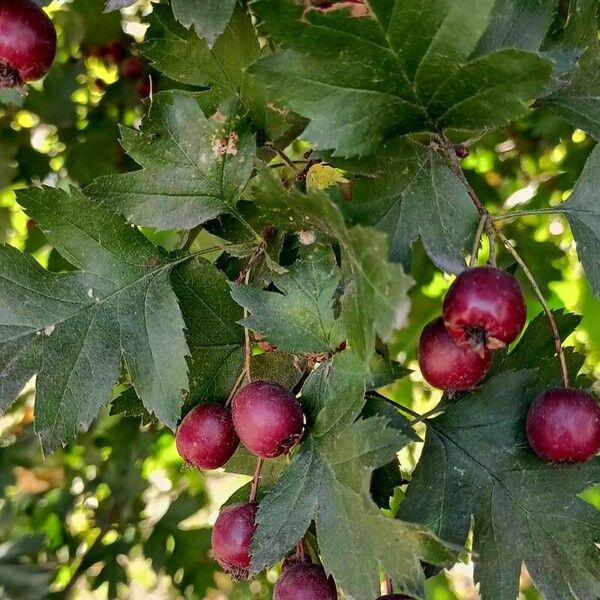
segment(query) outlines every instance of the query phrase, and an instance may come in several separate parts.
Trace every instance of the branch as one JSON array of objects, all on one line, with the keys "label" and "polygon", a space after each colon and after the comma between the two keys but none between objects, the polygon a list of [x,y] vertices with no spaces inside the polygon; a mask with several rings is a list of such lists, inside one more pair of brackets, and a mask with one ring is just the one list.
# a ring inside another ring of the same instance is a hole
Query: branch
[{"label": "branch", "polygon": [[560,361],[564,386],[569,388],[569,376],[561,338],[556,321],[534,277],[524,261],[504,233],[500,230],[468,181],[463,171],[458,157],[453,146],[446,135],[442,133],[439,139],[451,163],[453,170],[465,187],[472,201],[481,217],[486,219],[493,234],[500,239],[507,250],[523,270],[544,310],[550,324],[557,354]]}]

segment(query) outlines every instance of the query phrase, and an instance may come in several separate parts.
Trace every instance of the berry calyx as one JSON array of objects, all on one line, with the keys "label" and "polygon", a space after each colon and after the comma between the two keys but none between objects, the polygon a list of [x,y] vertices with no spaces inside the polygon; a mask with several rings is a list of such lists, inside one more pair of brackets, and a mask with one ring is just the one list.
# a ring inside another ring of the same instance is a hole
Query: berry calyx
[{"label": "berry calyx", "polygon": [[241,579],[248,577],[250,562],[250,548],[253,536],[256,530],[255,519],[258,506],[254,503],[233,504],[222,509],[213,527],[211,540],[212,552],[215,559],[221,567],[236,578]]},{"label": "berry calyx", "polygon": [[230,411],[221,405],[213,404],[204,404],[195,407],[186,415],[177,429],[176,438],[176,445],[179,453],[185,461],[199,469],[215,469],[221,467],[229,460],[236,450],[239,444],[239,439],[234,427]]},{"label": "berry calyx", "polygon": [[276,584],[274,589],[273,600],[337,600],[337,591],[335,583],[331,576],[327,577],[326,573],[322,567],[314,564],[301,562],[297,562],[291,564],[284,569]]},{"label": "berry calyx", "polygon": [[254,381],[243,388],[234,398],[232,402],[232,412],[233,422],[237,433],[242,442],[251,453],[263,458],[273,458],[288,452],[301,438],[304,427],[304,416],[301,405],[291,392],[277,383],[268,381]]},{"label": "berry calyx", "polygon": [[419,343],[419,363],[421,372],[425,380],[434,387],[450,392],[469,390],[477,386],[488,372],[491,364],[492,356],[490,352],[484,348],[482,353],[476,352],[469,347],[458,346],[449,335],[442,318],[438,318],[428,324],[422,332]]},{"label": "berry calyx", "polygon": [[544,461],[559,463],[565,462],[569,463],[584,462],[594,457],[600,450],[600,406],[593,396],[584,391],[567,388],[558,388],[544,392],[533,403],[527,416],[527,437],[534,452]]},{"label": "berry calyx", "polygon": [[0,88],[20,87],[24,82],[37,80],[44,76],[52,65],[56,52],[56,33],[53,23],[43,10],[30,0],[0,0]]},{"label": "berry calyx", "polygon": [[464,270],[452,284],[444,300],[443,307],[443,317],[447,330],[456,343],[464,347],[470,347],[481,354],[484,348],[494,350],[512,343],[522,331],[526,320],[526,307],[522,291],[516,279],[508,272],[492,267],[478,267]]}]

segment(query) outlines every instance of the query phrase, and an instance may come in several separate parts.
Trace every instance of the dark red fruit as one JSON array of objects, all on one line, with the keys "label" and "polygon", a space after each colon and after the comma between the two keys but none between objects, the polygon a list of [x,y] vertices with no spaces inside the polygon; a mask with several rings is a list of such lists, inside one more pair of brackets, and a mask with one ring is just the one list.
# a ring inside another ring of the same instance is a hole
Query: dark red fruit
[{"label": "dark red fruit", "polygon": [[239,439],[235,431],[230,411],[221,405],[213,404],[205,404],[194,407],[184,418],[178,428],[176,436],[177,450],[186,462],[200,469],[215,469],[224,465],[233,455],[239,444]]},{"label": "dark red fruit", "polygon": [[0,0],[0,88],[7,87],[19,87],[22,83],[39,79],[47,73],[53,62],[56,52],[56,33],[53,23],[43,10],[30,0]]},{"label": "dark red fruit", "polygon": [[558,388],[542,393],[532,404],[527,419],[527,436],[532,449],[541,459],[550,462],[585,462],[600,452],[600,406],[593,396],[581,390]]},{"label": "dark red fruit", "polygon": [[338,596],[336,587],[332,576],[328,577],[322,567],[314,564],[306,563],[294,563],[284,569],[276,584],[274,589],[273,600],[337,600]]},{"label": "dark red fruit", "polygon": [[242,442],[251,453],[264,458],[273,458],[285,453],[301,439],[304,426],[304,416],[301,405],[291,392],[277,383],[266,381],[254,381],[243,388],[234,398],[232,404],[232,413],[234,426]]},{"label": "dark red fruit", "polygon": [[426,381],[432,386],[449,392],[467,390],[472,389],[478,385],[485,376],[490,368],[492,356],[490,352],[484,348],[482,353],[477,353],[469,347],[459,347],[452,339],[446,329],[442,318],[438,318],[428,324],[422,332],[419,343],[419,363],[422,374]]},{"label": "dark red fruit", "polygon": [[123,59],[125,55],[125,50],[119,41],[114,40],[106,44],[102,49],[102,55],[107,61],[111,63],[116,64],[120,63]]},{"label": "dark red fruit", "polygon": [[152,92],[152,85],[149,78],[145,78],[138,83],[136,87],[138,95],[142,99],[149,97]]},{"label": "dark red fruit", "polygon": [[257,503],[243,503],[241,504],[233,504],[222,509],[213,527],[211,540],[213,556],[220,566],[235,577],[240,579],[248,577],[248,572],[250,564],[250,547],[256,527],[255,522]]},{"label": "dark red fruit", "polygon": [[145,64],[142,58],[135,56],[131,56],[122,61],[120,68],[121,75],[126,79],[135,81],[140,79],[143,77],[145,69]]},{"label": "dark red fruit", "polygon": [[524,298],[517,280],[509,273],[493,267],[478,267],[463,271],[456,279],[448,291],[443,304],[443,317],[448,332],[457,344],[481,352],[484,347],[493,350],[509,344],[517,338],[523,329],[526,319],[526,308]]}]

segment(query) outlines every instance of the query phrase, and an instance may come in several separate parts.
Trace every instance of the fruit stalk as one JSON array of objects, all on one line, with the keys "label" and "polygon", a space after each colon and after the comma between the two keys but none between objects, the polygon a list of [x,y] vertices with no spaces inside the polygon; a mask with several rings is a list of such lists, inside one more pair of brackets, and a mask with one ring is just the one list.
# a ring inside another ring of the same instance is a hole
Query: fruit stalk
[{"label": "fruit stalk", "polygon": [[506,249],[520,266],[531,285],[545,313],[550,325],[555,344],[556,352],[560,362],[564,387],[570,387],[568,371],[566,360],[562,346],[562,342],[556,321],[537,282],[524,261],[508,239],[498,227],[470,184],[463,171],[453,146],[444,132],[436,137],[449,158],[453,170],[465,187],[480,216],[487,221],[493,234],[501,240]]},{"label": "fruit stalk", "polygon": [[264,460],[261,456],[258,459],[253,477],[251,489],[250,493],[249,502],[251,503],[255,501],[258,489],[262,467]]}]

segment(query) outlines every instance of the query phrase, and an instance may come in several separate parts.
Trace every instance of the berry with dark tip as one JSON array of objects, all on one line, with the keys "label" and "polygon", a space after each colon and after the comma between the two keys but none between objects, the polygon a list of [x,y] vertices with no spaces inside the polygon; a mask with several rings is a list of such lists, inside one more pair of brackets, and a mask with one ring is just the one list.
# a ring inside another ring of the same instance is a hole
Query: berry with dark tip
[{"label": "berry with dark tip", "polygon": [[469,347],[460,347],[452,339],[446,329],[442,318],[438,318],[428,324],[422,332],[419,343],[419,363],[421,372],[425,380],[434,387],[450,392],[469,390],[477,386],[485,376],[489,370],[492,358],[491,352],[486,349],[481,353],[477,353]]},{"label": "berry with dark tip", "polygon": [[301,405],[291,392],[277,383],[268,381],[254,381],[243,388],[234,398],[232,402],[232,413],[234,426],[239,437],[242,442],[250,452],[263,458],[273,458],[288,452],[301,438],[304,427],[304,416]]},{"label": "berry with dark tip", "polygon": [[544,461],[559,463],[571,463],[584,462],[594,457],[600,450],[600,406],[593,396],[585,391],[565,388],[558,388],[544,392],[533,403],[527,416],[527,437],[534,452]]},{"label": "berry with dark tip", "polygon": [[49,70],[54,60],[56,52],[56,31],[52,22],[43,10],[30,0],[0,0],[0,88],[7,87],[19,87],[25,82],[33,81],[42,78]]},{"label": "berry with dark tip", "polygon": [[221,467],[229,460],[236,450],[239,444],[239,439],[234,427],[230,411],[221,405],[213,404],[204,404],[195,407],[186,415],[177,429],[176,438],[176,445],[179,453],[185,461],[199,469],[215,469]]},{"label": "berry with dark tip", "polygon": [[506,346],[515,340],[522,332],[526,319],[526,307],[522,291],[516,279],[508,272],[492,267],[487,266],[468,269],[460,273],[449,289],[443,304],[443,317],[448,332],[457,344],[482,352],[484,348],[492,350]]},{"label": "berry with dark tip", "polygon": [[255,522],[257,507],[257,503],[233,504],[222,509],[213,527],[211,540],[212,552],[215,559],[222,568],[238,579],[247,578],[249,573],[250,560],[250,547],[256,528]]},{"label": "berry with dark tip", "polygon": [[291,564],[284,569],[277,582],[274,589],[273,600],[337,600],[338,597],[335,582],[331,576],[327,577],[326,573],[322,567],[314,564],[301,562],[297,562]]}]

